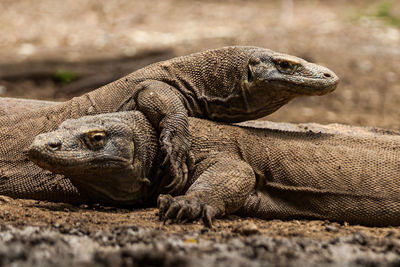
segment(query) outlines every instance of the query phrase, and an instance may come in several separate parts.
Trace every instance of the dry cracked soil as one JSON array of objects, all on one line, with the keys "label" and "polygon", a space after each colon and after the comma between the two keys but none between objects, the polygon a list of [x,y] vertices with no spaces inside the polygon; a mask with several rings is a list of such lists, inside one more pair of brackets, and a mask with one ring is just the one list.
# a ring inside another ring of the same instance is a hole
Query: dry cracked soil
[{"label": "dry cracked soil", "polygon": [[154,208],[130,210],[94,205],[83,205],[79,206],[31,200],[14,200],[3,196],[0,211],[0,261],[2,265],[27,266],[208,266],[396,266],[400,263],[400,228],[374,228],[314,220],[310,221],[303,220],[283,221],[277,220],[265,221],[252,218],[242,218],[233,216],[215,221],[212,229],[205,228],[201,223],[191,223],[182,225],[164,224],[159,221]]}]

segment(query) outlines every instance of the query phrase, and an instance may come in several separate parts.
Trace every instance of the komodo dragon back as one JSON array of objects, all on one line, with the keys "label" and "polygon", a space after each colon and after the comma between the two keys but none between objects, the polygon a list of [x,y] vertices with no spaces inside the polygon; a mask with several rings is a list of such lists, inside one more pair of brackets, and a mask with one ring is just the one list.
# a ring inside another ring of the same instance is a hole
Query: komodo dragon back
[{"label": "komodo dragon back", "polygon": [[[326,219],[351,223],[376,226],[400,225],[400,136],[381,132],[361,131],[355,136],[354,132],[341,134],[306,133],[302,134],[297,133],[277,132],[269,137],[268,168],[268,174],[259,195],[264,204],[256,209],[262,218],[272,218],[278,215],[281,219],[304,218]],[[246,213],[251,213],[254,203],[249,199],[248,210],[244,209]]]},{"label": "komodo dragon back", "polygon": [[[254,216],[267,219],[317,218],[375,226],[400,225],[400,132],[373,128],[353,127],[341,125],[293,124],[267,123],[261,129],[255,125],[263,123],[247,123],[247,128],[219,125],[211,122],[201,121],[191,124],[191,132],[197,134],[196,138],[192,137],[196,146],[192,146],[192,153],[206,153],[207,149],[221,158],[225,155],[235,161],[244,161],[253,169],[255,177],[253,190],[237,211],[244,216]],[[238,180],[229,182],[229,177],[219,178],[214,174],[212,184],[229,183],[236,190],[245,188]],[[246,176],[242,181],[251,180],[251,176]],[[208,181],[203,180],[202,186],[212,182]],[[218,188],[217,192],[225,191]]]}]

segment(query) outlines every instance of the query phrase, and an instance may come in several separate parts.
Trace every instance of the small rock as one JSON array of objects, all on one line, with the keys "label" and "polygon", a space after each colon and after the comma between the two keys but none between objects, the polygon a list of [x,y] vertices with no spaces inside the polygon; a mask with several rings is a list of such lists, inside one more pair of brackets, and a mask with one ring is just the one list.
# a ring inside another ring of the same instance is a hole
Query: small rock
[{"label": "small rock", "polygon": [[240,225],[234,229],[233,230],[234,232],[242,234],[247,236],[260,233],[259,232],[258,227],[252,222],[248,222],[241,225]]},{"label": "small rock", "polygon": [[203,228],[199,231],[203,234],[207,232],[209,232],[209,228],[205,227]]},{"label": "small rock", "polygon": [[385,237],[394,237],[396,234],[396,232],[392,230],[388,232]]},{"label": "small rock", "polygon": [[0,95],[2,95],[6,93],[7,89],[4,85],[0,85]]},{"label": "small rock", "polygon": [[18,54],[25,56],[27,56],[31,55],[36,51],[36,47],[32,44],[30,43],[24,43],[19,47],[18,52]]},{"label": "small rock", "polygon": [[183,242],[187,244],[196,244],[197,242],[197,240],[192,238],[186,238],[188,239],[184,239]]},{"label": "small rock", "polygon": [[5,196],[0,196],[0,202],[5,203],[10,203],[12,200],[12,198]]},{"label": "small rock", "polygon": [[328,232],[335,232],[333,233],[339,232],[339,230],[336,226],[330,225],[326,225],[325,228]]}]

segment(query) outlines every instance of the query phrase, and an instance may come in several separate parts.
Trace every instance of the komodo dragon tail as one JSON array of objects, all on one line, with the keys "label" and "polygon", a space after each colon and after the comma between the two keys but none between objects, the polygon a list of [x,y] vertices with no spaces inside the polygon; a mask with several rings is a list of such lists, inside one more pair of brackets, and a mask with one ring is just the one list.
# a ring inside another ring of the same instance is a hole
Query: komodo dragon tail
[{"label": "komodo dragon tail", "polygon": [[50,129],[54,129],[63,121],[65,117],[79,117],[79,108],[75,107],[76,101],[73,100],[68,102],[62,103],[42,101],[20,100],[1,98],[2,103],[2,107],[8,109],[0,112],[8,114],[0,116],[0,194],[16,198],[23,198],[44,200],[60,202],[79,203],[86,201],[78,192],[69,180],[60,175],[56,175],[37,166],[28,160],[26,155],[20,151],[26,151],[35,136]]}]

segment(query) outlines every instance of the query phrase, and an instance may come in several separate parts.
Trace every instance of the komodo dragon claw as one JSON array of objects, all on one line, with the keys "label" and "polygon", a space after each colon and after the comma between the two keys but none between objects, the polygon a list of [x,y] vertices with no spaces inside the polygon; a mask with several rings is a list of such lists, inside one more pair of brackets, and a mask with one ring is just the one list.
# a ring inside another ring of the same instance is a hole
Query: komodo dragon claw
[{"label": "komodo dragon claw", "polygon": [[169,184],[164,188],[169,191],[167,192],[170,193],[179,193],[183,188],[186,184],[188,179],[188,169],[187,164],[183,163],[182,166],[183,169],[181,174],[178,177],[179,168],[178,166],[174,166],[173,169],[174,174],[175,172],[175,177],[170,184]]},{"label": "komodo dragon claw", "polygon": [[160,221],[163,220],[165,213],[165,212],[169,206],[173,199],[171,195],[164,195],[162,194],[158,197],[157,202],[157,206],[159,210],[158,215],[159,215],[159,219]]},{"label": "komodo dragon claw", "polygon": [[176,223],[184,223],[188,221],[192,221],[197,219],[201,219],[206,227],[212,228],[212,222],[216,215],[217,214],[216,209],[195,197],[186,195],[173,198],[171,195],[165,195],[161,194],[158,198],[159,218],[165,224],[170,220]]}]

